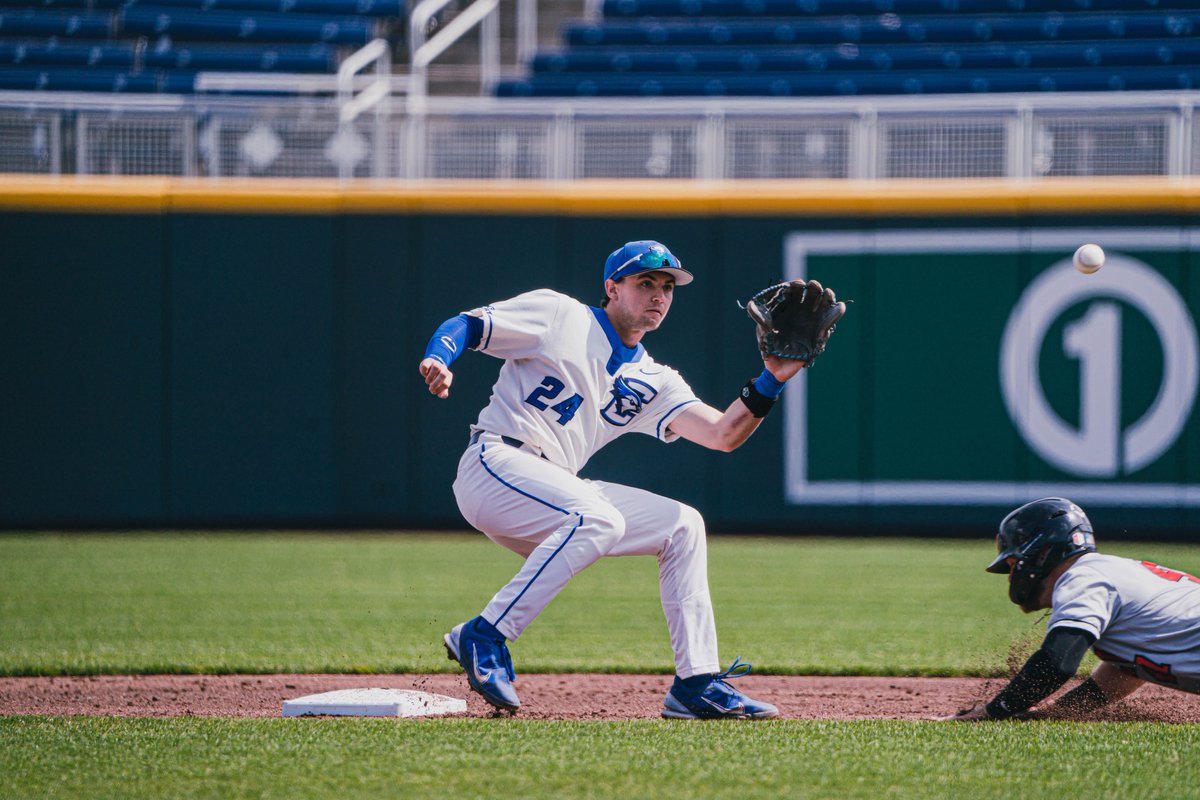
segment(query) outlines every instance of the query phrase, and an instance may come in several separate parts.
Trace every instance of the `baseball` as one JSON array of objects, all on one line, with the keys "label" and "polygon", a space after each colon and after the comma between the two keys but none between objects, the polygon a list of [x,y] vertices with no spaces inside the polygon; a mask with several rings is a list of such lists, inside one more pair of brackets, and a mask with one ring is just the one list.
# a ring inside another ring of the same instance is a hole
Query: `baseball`
[{"label": "baseball", "polygon": [[1073,257],[1074,266],[1081,274],[1092,274],[1099,270],[1105,262],[1105,253],[1099,245],[1089,243],[1081,246],[1077,249]]}]

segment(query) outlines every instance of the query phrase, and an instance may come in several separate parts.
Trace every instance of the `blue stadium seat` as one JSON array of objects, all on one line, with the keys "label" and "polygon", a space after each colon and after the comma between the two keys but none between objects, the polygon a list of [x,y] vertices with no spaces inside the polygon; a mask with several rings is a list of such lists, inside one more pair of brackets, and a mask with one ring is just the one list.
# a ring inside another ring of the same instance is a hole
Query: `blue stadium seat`
[{"label": "blue stadium seat", "polygon": [[40,66],[111,67],[128,68],[135,64],[135,47],[132,43],[63,42],[50,40],[0,40],[0,66]]},{"label": "blue stadium seat", "polygon": [[173,39],[266,42],[319,42],[354,45],[362,45],[374,38],[371,23],[363,18],[292,14],[217,12],[161,9],[133,6],[122,13],[121,27],[124,32],[154,36],[169,36]]},{"label": "blue stadium seat", "polygon": [[[567,23],[563,30],[564,50],[535,56],[527,79],[503,82],[496,91],[500,96],[819,95],[1031,91],[1105,91],[1192,88],[1200,60],[1200,0],[603,0],[603,19]],[[385,29],[385,19],[404,16],[409,0],[0,0],[0,64],[10,81],[50,88],[88,84],[111,85],[118,91],[161,91],[186,85],[192,72],[203,70],[329,72],[336,69],[338,53],[366,43]]]},{"label": "blue stadium seat", "polygon": [[110,11],[118,9],[124,4],[125,0],[0,0],[0,9],[22,9],[39,12],[53,12],[76,13],[80,10],[93,11]]},{"label": "blue stadium seat", "polygon": [[1132,89],[1185,89],[1191,87],[1200,61],[1200,0],[603,0],[603,19],[569,22],[563,29],[563,49],[534,56],[527,79],[502,83],[496,93],[506,96],[605,95],[812,95],[1027,91],[1108,91]]},{"label": "blue stadium seat", "polygon": [[0,0],[0,11],[7,9],[23,9],[31,11],[45,11],[50,10],[73,11],[79,9],[93,10],[97,9],[110,10],[117,8],[121,5],[122,0]]},{"label": "blue stadium seat", "polygon": [[410,0],[0,0],[0,88],[116,92],[194,92],[197,72],[336,73],[341,58],[379,36],[400,35]]},{"label": "blue stadium seat", "polygon": [[0,67],[0,88],[37,91],[134,92],[192,92],[195,74],[187,73],[156,71],[131,72],[122,70],[53,68],[35,69]]},{"label": "blue stadium seat", "polygon": [[932,42],[1043,41],[1096,39],[1192,37],[1200,28],[1200,11],[1175,13],[1143,12],[1124,14],[1084,14],[1030,13],[1010,16],[965,14],[897,18],[891,21],[882,17],[861,18],[855,17],[798,19],[779,18],[754,21],[710,19],[692,22],[673,20],[642,20],[634,22],[574,22],[565,26],[565,42],[572,47],[607,45],[716,45],[889,44]]},{"label": "blue stadium seat", "polygon": [[78,14],[36,11],[28,9],[23,9],[0,13],[0,36],[57,36],[77,38],[107,38],[111,32],[113,24],[113,15],[105,13],[82,13]]},{"label": "blue stadium seat", "polygon": [[799,74],[795,73],[656,75],[559,74],[536,81],[504,81],[496,91],[501,97],[568,96],[817,96],[955,93],[1156,90],[1186,90],[1200,87],[1200,67],[1137,67],[1119,70],[1085,69],[926,71],[850,74],[840,73]]},{"label": "blue stadium seat", "polygon": [[336,71],[338,63],[335,49],[329,45],[289,46],[272,45],[244,46],[221,44],[201,44],[168,42],[150,47],[141,55],[142,63],[148,67],[202,71],[273,72],[318,73]]},{"label": "blue stadium seat", "polygon": [[[400,16],[407,14],[404,0],[124,0],[119,2],[122,8],[143,7],[161,7],[202,11],[238,11],[379,17]],[[84,2],[87,0],[66,0],[66,2]]]},{"label": "blue stadium seat", "polygon": [[329,45],[245,45],[176,43],[164,38],[145,47],[129,42],[112,43],[49,39],[0,39],[0,65],[27,66],[148,67],[160,69],[298,72],[303,73],[336,71],[337,65],[336,49]]},{"label": "blue stadium seat", "polygon": [[949,12],[993,13],[1010,14],[1043,11],[1075,12],[1084,11],[1098,12],[1200,8],[1196,0],[604,0],[601,11],[606,18],[633,17],[700,17],[819,16],[899,14],[943,14]]},{"label": "blue stadium seat", "polygon": [[69,12],[76,9],[112,11],[137,6],[165,7],[197,10],[273,12],[278,13],[305,13],[348,16],[399,17],[407,15],[407,0],[0,0],[0,8],[19,8],[42,11],[56,10]]},{"label": "blue stadium seat", "polygon": [[1016,43],[964,43],[952,45],[843,45],[776,47],[660,47],[641,49],[634,47],[594,47],[539,54],[531,62],[533,73],[592,72],[652,72],[675,73],[705,72],[854,71],[929,69],[975,69],[1122,66],[1200,63],[1200,38],[1106,42],[1100,41]]}]

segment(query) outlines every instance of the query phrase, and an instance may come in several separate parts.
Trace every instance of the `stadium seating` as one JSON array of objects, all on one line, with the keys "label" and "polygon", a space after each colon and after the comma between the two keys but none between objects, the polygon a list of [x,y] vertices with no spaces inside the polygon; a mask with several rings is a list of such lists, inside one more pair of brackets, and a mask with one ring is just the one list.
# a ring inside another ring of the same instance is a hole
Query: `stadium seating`
[{"label": "stadium seating", "polygon": [[981,69],[1172,65],[1200,65],[1200,39],[1108,43],[1104,46],[1094,42],[1050,43],[981,43],[950,47],[938,45],[839,45],[755,48],[691,48],[674,51],[657,48],[643,51],[621,48],[591,48],[535,56],[532,69],[539,73],[585,73],[589,72],[652,73],[819,71],[937,69]]},{"label": "stadium seating", "polygon": [[400,38],[407,13],[407,0],[0,0],[0,89],[187,93],[193,91],[198,71],[317,73],[335,73],[339,60],[376,37]]},{"label": "stadium seating", "polygon": [[1200,0],[604,0],[602,18],[570,22],[562,32],[563,48],[533,57],[528,78],[501,82],[496,91],[501,96],[789,96],[1192,89],[1200,86]]},{"label": "stadium seating", "polygon": [[143,6],[147,7],[221,11],[294,13],[378,17],[399,17],[406,13],[405,3],[401,0],[148,0],[144,2],[140,0],[37,0],[33,4],[27,0],[0,0],[0,8],[9,7],[66,10],[78,9],[99,10],[115,10]]},{"label": "stadium seating", "polygon": [[[502,97],[608,96],[811,96],[1195,89],[1200,85],[1200,0],[602,0],[600,17],[570,22],[561,30],[561,48],[535,55],[524,78],[501,81],[495,92]],[[399,41],[410,0],[0,0],[0,87],[80,91],[191,91],[198,71],[332,73],[346,55],[379,35]]]},{"label": "stadium seating", "polygon": [[666,17],[687,16],[810,16],[902,14],[932,14],[963,11],[1009,14],[1024,12],[1049,11],[1070,12],[1084,10],[1098,12],[1121,12],[1164,9],[1190,9],[1196,6],[1187,0],[604,0],[602,7],[604,16],[608,18],[658,16]]},{"label": "stadium seating", "polygon": [[55,69],[37,70],[0,68],[0,88],[41,91],[46,90],[96,92],[153,92],[184,93],[191,92],[195,77],[193,73],[175,71],[145,70],[136,72],[106,69]]},{"label": "stadium seating", "polygon": [[103,67],[125,69],[151,68],[169,70],[191,70],[220,69],[242,71],[328,72],[336,68],[335,49],[328,45],[257,47],[174,43],[166,39],[160,40],[156,46],[142,46],[127,42],[117,43],[46,40],[0,40],[0,67]]}]

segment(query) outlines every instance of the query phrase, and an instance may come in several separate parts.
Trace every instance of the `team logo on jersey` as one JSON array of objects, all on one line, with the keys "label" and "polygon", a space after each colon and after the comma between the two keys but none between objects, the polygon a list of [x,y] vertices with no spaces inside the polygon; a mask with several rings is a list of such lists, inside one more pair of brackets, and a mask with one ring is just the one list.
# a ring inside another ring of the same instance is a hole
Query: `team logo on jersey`
[{"label": "team logo on jersey", "polygon": [[615,426],[624,426],[630,423],[643,408],[657,396],[658,390],[646,382],[634,378],[618,377],[610,390],[611,399],[601,412],[602,419]]}]

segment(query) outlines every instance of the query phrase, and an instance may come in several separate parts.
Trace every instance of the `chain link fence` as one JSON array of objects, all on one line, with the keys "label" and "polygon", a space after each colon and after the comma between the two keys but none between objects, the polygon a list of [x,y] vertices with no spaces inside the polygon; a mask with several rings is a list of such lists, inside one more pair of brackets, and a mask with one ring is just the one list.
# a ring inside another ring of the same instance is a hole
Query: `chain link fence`
[{"label": "chain link fence", "polygon": [[382,122],[365,117],[339,125],[339,108],[332,98],[133,97],[0,92],[0,172],[123,175],[509,180],[569,180],[591,178],[759,179],[829,178],[833,179],[1179,175],[1200,173],[1200,135],[1192,121],[1198,93],[1113,93],[1096,95],[886,98],[813,101],[585,101],[509,101],[493,98],[428,98],[417,104],[396,97]]}]

